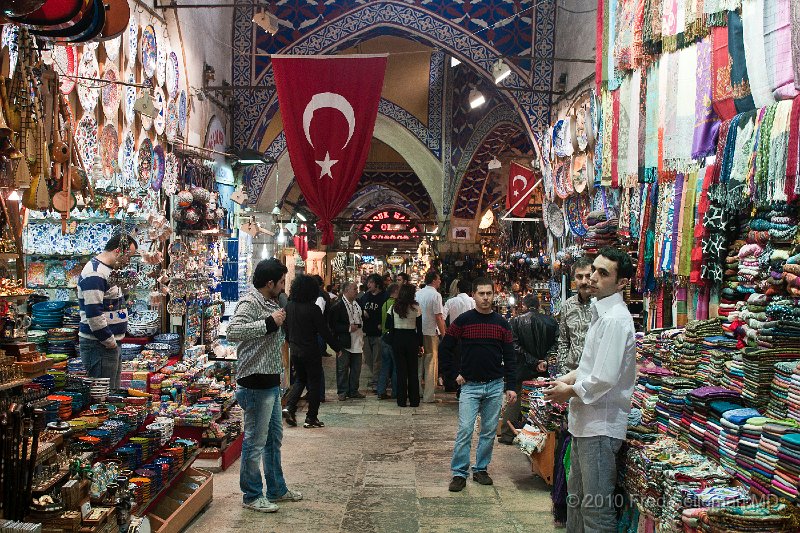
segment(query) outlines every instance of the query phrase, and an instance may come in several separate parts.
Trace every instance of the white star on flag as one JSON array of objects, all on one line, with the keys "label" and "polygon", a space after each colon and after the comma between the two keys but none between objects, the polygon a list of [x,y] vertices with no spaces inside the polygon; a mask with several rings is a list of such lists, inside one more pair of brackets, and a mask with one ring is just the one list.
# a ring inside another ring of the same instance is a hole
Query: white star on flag
[{"label": "white star on flag", "polygon": [[326,155],[324,160],[320,161],[315,161],[321,168],[319,179],[326,175],[333,179],[331,171],[332,166],[339,161],[330,159],[329,152],[326,151]]}]

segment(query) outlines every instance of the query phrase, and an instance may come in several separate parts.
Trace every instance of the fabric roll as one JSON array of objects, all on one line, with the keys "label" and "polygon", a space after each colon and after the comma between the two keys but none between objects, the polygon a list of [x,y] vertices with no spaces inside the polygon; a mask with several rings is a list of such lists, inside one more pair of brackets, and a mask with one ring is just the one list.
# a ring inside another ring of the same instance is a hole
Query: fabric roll
[{"label": "fabric roll", "polygon": [[736,108],[733,99],[733,91],[731,81],[731,62],[728,47],[728,28],[715,26],[712,31],[712,101],[713,107],[719,117],[723,120],[730,120],[736,113]]},{"label": "fabric roll", "polygon": [[730,11],[728,15],[728,49],[731,59],[731,69],[730,74],[733,91],[734,103],[738,113],[754,110],[755,106],[751,92],[744,47],[743,25],[741,15],[735,11]]},{"label": "fabric roll", "polygon": [[764,10],[765,0],[742,0],[742,18],[744,41],[744,48],[749,77],[751,81],[750,86],[755,106],[759,108],[766,106],[774,101],[773,90],[769,81],[765,52],[764,35]]},{"label": "fabric roll", "polygon": [[793,99],[798,93],[794,83],[794,71],[792,61],[793,56],[789,0],[772,0],[764,3],[763,19],[765,55],[769,82],[776,100]]}]

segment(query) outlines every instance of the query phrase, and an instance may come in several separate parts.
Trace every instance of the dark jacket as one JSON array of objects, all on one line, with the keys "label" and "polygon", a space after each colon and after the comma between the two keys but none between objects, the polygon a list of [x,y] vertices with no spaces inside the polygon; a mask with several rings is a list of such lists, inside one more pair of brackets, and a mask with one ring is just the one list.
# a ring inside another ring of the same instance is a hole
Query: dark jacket
[{"label": "dark jacket", "polygon": [[315,356],[321,356],[317,335],[321,336],[332,349],[337,352],[341,350],[341,346],[324,321],[322,311],[314,302],[305,302],[301,303],[289,301],[286,307],[286,319],[283,325],[292,354],[302,357]]},{"label": "dark jacket", "polygon": [[328,317],[328,323],[332,332],[342,349],[347,349],[351,346],[350,323],[350,319],[345,305],[343,301],[345,297],[342,297],[333,304],[330,309],[330,313]]},{"label": "dark jacket", "polygon": [[525,365],[535,370],[539,362],[547,359],[547,354],[556,344],[558,337],[558,324],[552,317],[532,311],[516,317],[510,321],[513,337],[514,350],[517,355],[517,361],[519,365]]},{"label": "dark jacket", "polygon": [[365,335],[370,337],[381,336],[381,323],[382,319],[381,310],[388,297],[385,291],[381,291],[376,294],[369,292],[366,293],[357,301],[366,315],[363,325]]}]

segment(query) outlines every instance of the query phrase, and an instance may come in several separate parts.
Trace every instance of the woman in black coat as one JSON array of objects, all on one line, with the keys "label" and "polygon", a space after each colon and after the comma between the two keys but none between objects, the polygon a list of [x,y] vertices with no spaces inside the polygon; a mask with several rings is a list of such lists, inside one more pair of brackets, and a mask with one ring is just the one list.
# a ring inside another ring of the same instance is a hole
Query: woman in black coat
[{"label": "woman in black coat", "polygon": [[400,289],[396,300],[387,313],[386,328],[392,338],[391,342],[397,375],[397,389],[396,394],[397,406],[406,407],[408,402],[411,407],[418,407],[420,402],[420,396],[418,372],[418,359],[422,352],[422,344],[423,340],[421,312],[419,305],[415,299],[415,288],[410,285],[402,285]]},{"label": "woman in black coat", "polygon": [[287,402],[284,414],[288,425],[297,426],[296,415],[297,403],[304,389],[308,389],[308,407],[304,428],[325,427],[318,418],[322,373],[322,351],[318,343],[318,334],[336,353],[341,350],[339,343],[331,332],[323,317],[321,309],[315,303],[319,295],[319,288],[317,282],[312,276],[300,275],[293,280],[290,291],[290,297],[286,309],[286,318],[283,325],[290,350],[291,363],[295,369],[295,380],[287,396]]}]

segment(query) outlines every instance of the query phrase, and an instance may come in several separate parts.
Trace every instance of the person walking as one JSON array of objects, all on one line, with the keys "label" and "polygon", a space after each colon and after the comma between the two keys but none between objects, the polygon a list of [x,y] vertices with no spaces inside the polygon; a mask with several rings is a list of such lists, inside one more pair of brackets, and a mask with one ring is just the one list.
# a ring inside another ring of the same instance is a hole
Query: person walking
[{"label": "person walking", "polygon": [[[321,276],[317,275],[312,276],[316,281],[319,288],[319,294],[315,302],[322,312],[326,326],[328,323],[328,313],[333,302],[328,292],[324,288],[324,281]],[[320,378],[320,402],[326,402],[325,385],[325,380],[324,367]],[[322,356],[327,356],[326,346],[326,342],[321,335],[318,335],[318,342],[320,350]]]},{"label": "person walking", "polygon": [[420,390],[417,371],[419,358],[421,354],[423,341],[421,309],[415,299],[416,289],[411,285],[403,285],[399,288],[397,299],[387,313],[387,331],[392,335],[392,348],[397,374],[397,386],[395,392],[397,405],[405,408],[409,403],[412,408],[420,405]]},{"label": "person walking", "polygon": [[[472,283],[465,279],[458,279],[458,293],[453,297],[448,299],[444,304],[444,316],[446,325],[451,324],[458,316],[467,311],[475,308],[475,302],[471,295],[472,291]],[[456,392],[456,398],[458,398],[460,393],[460,389],[456,382],[452,379],[444,378],[444,388],[446,392]],[[459,365],[460,355],[460,350],[457,346],[453,355],[455,365]]]},{"label": "person walking", "polygon": [[[558,332],[558,323],[551,317],[538,312],[540,304],[538,298],[535,294],[526,294],[521,301],[523,313],[511,319],[510,323],[516,357],[517,371],[515,390],[518,396],[521,391],[523,381],[530,380],[537,376],[547,376],[547,353],[555,346]],[[506,406],[501,426],[501,435],[497,438],[501,444],[512,444],[515,434],[508,422],[515,424],[519,421],[521,414],[520,402],[514,402]]]},{"label": "person walking", "polygon": [[356,300],[357,286],[355,282],[349,281],[342,286],[342,298],[331,307],[330,322],[331,328],[336,337],[342,350],[337,356],[337,393],[339,401],[344,401],[348,398],[365,398],[366,396],[359,392],[359,387],[364,339],[363,332],[363,313]]},{"label": "person walking", "polygon": [[440,336],[444,334],[446,329],[444,321],[444,311],[441,295],[438,290],[442,282],[440,274],[435,269],[429,269],[425,276],[425,287],[416,293],[416,300],[419,304],[422,314],[423,345],[424,349],[423,356],[419,362],[418,378],[420,382],[424,382],[424,389],[422,396],[422,403],[432,403],[436,402],[434,395],[439,376],[438,367],[438,351]]},{"label": "person walking", "polygon": [[83,268],[78,279],[77,294],[81,319],[79,329],[79,353],[88,377],[99,378],[108,378],[110,389],[118,389],[120,384],[121,350],[118,342],[126,336],[127,320],[126,297],[119,286],[110,282],[110,275],[113,270],[127,265],[137,248],[137,243],[129,234],[117,233],[108,240],[102,252],[88,262]]},{"label": "person walking", "polygon": [[559,319],[558,356],[559,370],[560,374],[566,374],[574,370],[578,367],[590,321],[590,309],[591,301],[590,278],[592,271],[592,261],[586,257],[582,257],[574,263],[571,270],[572,276],[577,292],[562,303]]},{"label": "person walking", "polygon": [[373,274],[368,277],[367,284],[367,291],[358,301],[364,313],[363,327],[364,339],[363,356],[368,375],[368,381],[367,385],[373,392],[377,392],[377,382],[380,374],[381,360],[381,324],[382,320],[381,311],[387,297],[384,290],[383,279],[379,274]]},{"label": "person walking", "polygon": [[[397,393],[397,376],[391,340],[387,340],[387,318],[388,310],[393,306],[398,294],[400,286],[395,283],[391,283],[388,287],[386,292],[388,296],[381,310],[381,330],[382,334],[381,339],[381,360],[380,375],[378,380],[377,391],[379,399],[383,400],[393,398]],[[394,396],[391,396],[386,392],[390,382],[392,390]]]},{"label": "person walking", "polygon": [[320,428],[325,426],[318,418],[322,372],[322,351],[319,347],[318,337],[322,338],[335,352],[340,352],[339,344],[331,332],[316,301],[319,295],[319,284],[312,276],[300,275],[293,280],[290,293],[290,298],[286,308],[286,319],[283,325],[290,350],[291,362],[295,369],[295,380],[287,396],[286,408],[283,413],[288,425],[297,426],[296,416],[297,404],[304,389],[308,389],[307,399],[308,405],[304,428]]},{"label": "person walking", "polygon": [[[473,296],[477,307],[460,315],[449,327],[440,347],[443,372],[447,375],[454,376],[461,389],[459,401],[459,424],[451,464],[452,478],[448,490],[455,493],[464,489],[470,469],[471,442],[477,416],[481,417],[480,432],[475,461],[471,468],[474,481],[483,485],[492,485],[493,481],[487,471],[491,460],[495,435],[504,393],[509,403],[515,402],[517,397],[514,387],[516,372],[516,365],[511,328],[507,320],[493,310],[493,286],[491,280],[479,277],[473,284]],[[459,341],[461,345],[461,359],[458,367],[453,364],[453,351]]]},{"label": "person walking", "polygon": [[[284,342],[284,335],[281,327],[287,314],[280,307],[278,298],[284,289],[287,269],[279,260],[273,258],[263,260],[256,265],[252,281],[255,289],[246,294],[238,303],[227,330],[227,340],[239,343],[237,350],[238,361],[236,398],[244,413],[244,436],[242,446],[240,473],[240,488],[243,494],[243,507],[260,512],[274,512],[278,510],[278,502],[302,500],[302,493],[287,489],[281,465],[282,422],[281,415],[280,382],[282,369],[281,348]],[[262,481],[262,465],[266,486]]]},{"label": "person walking", "polygon": [[617,479],[617,456],[625,439],[631,398],[636,380],[636,348],[634,323],[623,298],[622,292],[635,271],[628,253],[612,247],[603,247],[593,262],[590,288],[595,298],[591,305],[591,320],[580,361],[577,369],[553,381],[544,392],[544,399],[560,403],[569,400],[568,427],[572,436],[571,465],[567,485],[567,530],[571,532],[615,532],[617,524],[614,502],[614,495]]}]

